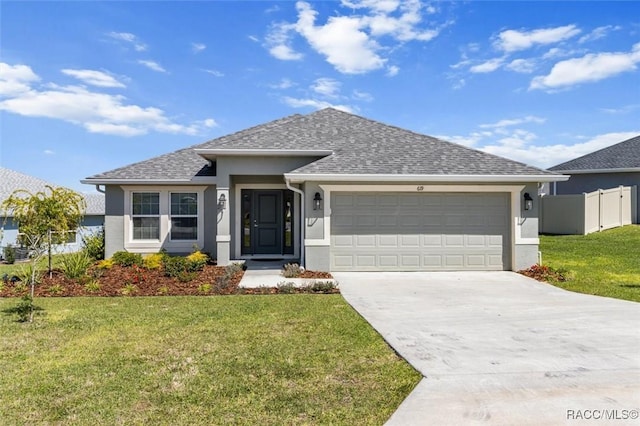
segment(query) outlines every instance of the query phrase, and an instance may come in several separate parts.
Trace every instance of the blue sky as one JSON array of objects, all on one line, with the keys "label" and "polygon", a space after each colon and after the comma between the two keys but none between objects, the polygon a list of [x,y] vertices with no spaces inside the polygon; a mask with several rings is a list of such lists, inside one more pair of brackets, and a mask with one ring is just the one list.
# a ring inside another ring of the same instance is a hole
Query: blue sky
[{"label": "blue sky", "polygon": [[640,2],[430,2],[383,0],[347,0],[316,2],[227,1],[167,2],[50,2],[4,1],[0,4],[0,165],[88,193],[94,188],[79,183],[82,178],[295,113],[307,113],[330,106],[421,133],[439,137],[541,167],[551,166],[640,134]]}]

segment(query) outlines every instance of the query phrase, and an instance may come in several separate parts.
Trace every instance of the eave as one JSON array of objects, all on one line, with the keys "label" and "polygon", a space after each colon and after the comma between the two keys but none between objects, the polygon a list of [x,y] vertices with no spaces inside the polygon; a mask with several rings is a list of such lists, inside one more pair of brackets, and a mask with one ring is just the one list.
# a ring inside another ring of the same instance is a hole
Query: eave
[{"label": "eave", "polygon": [[483,183],[510,182],[514,183],[547,182],[564,181],[568,180],[570,176],[564,175],[468,175],[445,175],[441,174],[435,175],[393,174],[320,174],[298,173],[284,173],[285,179],[293,183],[301,183],[307,181],[338,182],[413,182],[429,183],[434,182],[441,183],[445,182],[466,183]]},{"label": "eave", "polygon": [[599,169],[584,169],[556,170],[552,171],[557,171],[562,173],[571,174],[595,174],[618,173],[640,173],[640,167],[634,167],[630,168],[621,168]]}]

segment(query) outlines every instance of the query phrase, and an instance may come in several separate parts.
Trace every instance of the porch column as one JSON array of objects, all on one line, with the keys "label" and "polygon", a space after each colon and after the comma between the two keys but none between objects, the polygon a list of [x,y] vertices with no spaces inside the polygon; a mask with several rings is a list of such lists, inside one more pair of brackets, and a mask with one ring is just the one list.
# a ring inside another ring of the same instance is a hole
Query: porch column
[{"label": "porch column", "polygon": [[229,264],[231,259],[231,205],[229,193],[229,188],[217,187],[217,230],[216,234],[217,254],[217,264],[220,266],[225,266]]}]

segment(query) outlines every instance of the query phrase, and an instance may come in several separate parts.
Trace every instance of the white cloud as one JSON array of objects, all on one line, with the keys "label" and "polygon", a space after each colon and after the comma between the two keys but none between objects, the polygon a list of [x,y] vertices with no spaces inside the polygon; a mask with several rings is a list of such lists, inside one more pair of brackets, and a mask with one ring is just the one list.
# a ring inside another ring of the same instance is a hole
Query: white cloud
[{"label": "white cloud", "polygon": [[348,112],[354,112],[352,108],[346,105],[341,105],[333,104],[329,102],[315,99],[303,99],[288,97],[284,97],[283,100],[287,105],[296,108],[311,107],[317,109],[322,109],[330,107],[343,111]]},{"label": "white cloud", "polygon": [[25,65],[11,65],[0,62],[0,97],[5,97],[14,96],[31,91],[30,84],[39,81],[40,79],[32,70],[31,68]]},{"label": "white cloud", "polygon": [[314,81],[311,88],[314,92],[327,97],[333,98],[337,97],[340,91],[341,83],[333,79],[329,78],[319,78]]},{"label": "white cloud", "polygon": [[[440,29],[420,29],[416,26],[422,21],[421,14],[422,4],[416,0],[411,0],[400,3],[400,16],[396,17],[382,13],[377,13],[370,17],[364,19],[371,31],[371,35],[376,36],[390,35],[401,41],[409,41],[413,40],[424,41],[429,41],[438,36]],[[386,12],[387,14],[393,10]]]},{"label": "white cloud", "polygon": [[487,124],[483,124],[479,125],[480,128],[489,129],[493,128],[494,129],[514,126],[527,123],[531,123],[540,124],[545,123],[546,119],[540,117],[534,116],[529,115],[522,118],[512,119],[504,119],[499,121],[495,123]]},{"label": "white cloud", "polygon": [[619,30],[623,28],[619,26],[608,25],[606,26],[601,26],[596,28],[589,33],[581,37],[578,41],[580,44],[584,43],[597,40],[603,38],[607,36],[609,32]]},{"label": "white cloud", "polygon": [[270,87],[274,89],[278,89],[282,90],[287,89],[295,85],[296,84],[289,79],[285,78],[282,78],[278,83],[272,84],[268,87]]},{"label": "white cloud", "polygon": [[248,36],[248,37],[251,41],[255,42],[259,42],[260,41],[258,37],[251,35]]},{"label": "white cloud", "polygon": [[603,112],[610,114],[626,114],[640,108],[640,104],[629,104],[631,105],[627,105],[617,108],[601,108],[600,110]]},{"label": "white cloud", "polygon": [[574,25],[559,26],[561,27],[539,29],[528,31],[507,30],[503,31],[498,35],[498,39],[494,43],[495,47],[506,52],[514,52],[528,49],[536,45],[544,45],[551,44],[566,40],[575,36],[582,31]]},{"label": "white cloud", "polygon": [[135,50],[140,52],[147,50],[147,45],[140,41],[138,37],[132,33],[122,32],[110,32],[106,35],[116,40],[123,41],[133,46]]},{"label": "white cloud", "polygon": [[196,54],[201,52],[206,49],[207,46],[205,44],[201,43],[191,43],[191,49],[194,54]]},{"label": "white cloud", "polygon": [[398,66],[392,65],[387,67],[387,71],[386,75],[389,77],[393,77],[399,74],[400,69]]},{"label": "white cloud", "polygon": [[291,41],[290,33],[295,30],[295,25],[286,23],[279,23],[271,26],[271,28],[266,38],[266,44],[269,49],[269,53],[277,59],[291,61],[300,60],[305,56],[300,53],[295,51],[291,46],[292,39]]},{"label": "white cloud", "polygon": [[470,147],[489,153],[501,156],[542,168],[547,168],[595,151],[625,140],[640,134],[640,129],[635,131],[608,133],[594,136],[586,141],[574,142],[575,138],[564,144],[543,145],[537,144],[538,136],[533,132],[513,126],[527,122],[542,123],[544,120],[534,116],[528,116],[522,119],[502,120],[494,124],[487,124],[478,126],[486,130],[474,131],[467,135],[439,136],[439,138]]},{"label": "white cloud", "polygon": [[530,84],[529,90],[540,89],[553,89],[566,88],[577,84],[597,81],[611,77],[624,72],[636,70],[636,65],[640,60],[640,42],[633,46],[632,51],[626,53],[618,52],[605,52],[594,54],[588,54],[580,58],[575,58],[562,61],[555,64],[548,75],[535,77]]},{"label": "white cloud", "polygon": [[77,69],[64,69],[60,71],[64,74],[71,76],[87,84],[99,87],[116,88],[125,88],[124,84],[118,81],[113,77],[107,73],[95,70]]},{"label": "white cloud", "polygon": [[539,167],[546,168],[559,164],[620,142],[630,138],[636,136],[640,133],[640,128],[637,131],[609,133],[595,136],[585,142],[580,142],[576,143],[547,145],[546,146],[534,145],[525,140],[520,140],[521,144],[513,144],[511,140],[501,140],[496,143],[483,146],[481,150],[492,154],[499,155]]},{"label": "white cloud", "polygon": [[161,65],[154,61],[150,60],[138,60],[138,63],[154,71],[159,72],[166,73],[167,71]]},{"label": "white cloud", "polygon": [[43,154],[48,155],[48,156],[55,155],[55,152],[54,151],[49,149],[45,149],[43,152]]},{"label": "white cloud", "polygon": [[536,65],[536,61],[533,59],[515,59],[505,66],[509,70],[520,73],[532,73],[535,69]]},{"label": "white cloud", "polygon": [[473,73],[489,73],[494,71],[498,69],[504,62],[504,58],[500,57],[501,58],[494,58],[477,65],[475,65],[469,68],[469,71]]},{"label": "white cloud", "polygon": [[[187,124],[176,123],[166,116],[163,110],[153,107],[143,107],[128,103],[124,96],[92,91],[82,86],[62,86],[52,83],[37,85],[40,80],[30,67],[22,65],[16,66],[0,63],[0,70],[8,70],[0,73],[0,88],[4,87],[13,88],[2,93],[4,98],[0,101],[0,111],[31,117],[42,117],[65,121],[82,127],[90,132],[126,136],[140,135],[152,132],[198,135],[205,129],[217,125],[212,118]],[[14,89],[20,85],[25,86],[18,90]]]},{"label": "white cloud", "polygon": [[342,16],[330,17],[325,25],[316,26],[315,21],[317,14],[308,3],[298,1],[297,6],[299,17],[296,27],[297,31],[304,36],[311,46],[318,52],[324,55],[329,63],[333,65],[340,72],[350,74],[362,74],[383,67],[386,61],[375,52],[379,49],[378,44],[363,31],[364,24],[360,18]]},{"label": "white cloud", "polygon": [[374,100],[374,98],[370,93],[364,92],[357,90],[353,90],[352,95],[354,99],[367,102],[370,102]]},{"label": "white cloud", "polygon": [[[316,22],[318,12],[308,3],[300,0],[296,4],[298,19],[296,23],[280,23],[272,25],[267,37],[266,45],[271,55],[282,60],[299,60],[303,55],[292,48],[293,37],[297,34],[303,37],[313,50],[324,56],[339,72],[349,74],[361,74],[383,68],[388,60],[382,55],[393,50],[392,46],[382,46],[377,39],[391,40],[400,43],[414,40],[426,42],[438,35],[442,28],[450,23],[443,24],[436,28],[426,28],[422,23],[422,13],[435,13],[435,9],[424,5],[418,0],[343,0],[340,4],[360,13],[358,14],[331,16],[323,25]],[[388,67],[388,75],[394,76],[397,72],[397,67]]]},{"label": "white cloud", "polygon": [[202,69],[202,71],[212,75],[216,77],[224,77],[224,73],[214,69]]},{"label": "white cloud", "polygon": [[401,2],[398,0],[353,0],[355,1],[342,0],[341,3],[345,6],[354,9],[368,8],[381,13],[390,13],[395,11],[400,6]]}]

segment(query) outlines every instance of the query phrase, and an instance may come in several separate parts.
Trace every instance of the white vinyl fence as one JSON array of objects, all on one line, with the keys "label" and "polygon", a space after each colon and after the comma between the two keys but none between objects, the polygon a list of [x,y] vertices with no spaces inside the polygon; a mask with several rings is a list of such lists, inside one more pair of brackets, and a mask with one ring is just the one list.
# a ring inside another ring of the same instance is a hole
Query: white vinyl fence
[{"label": "white vinyl fence", "polygon": [[633,223],[636,217],[636,207],[637,187],[621,187],[604,190],[599,190],[589,193],[566,195],[545,195],[540,197],[540,212],[539,229],[540,233],[557,234],[572,234],[583,235]]}]

